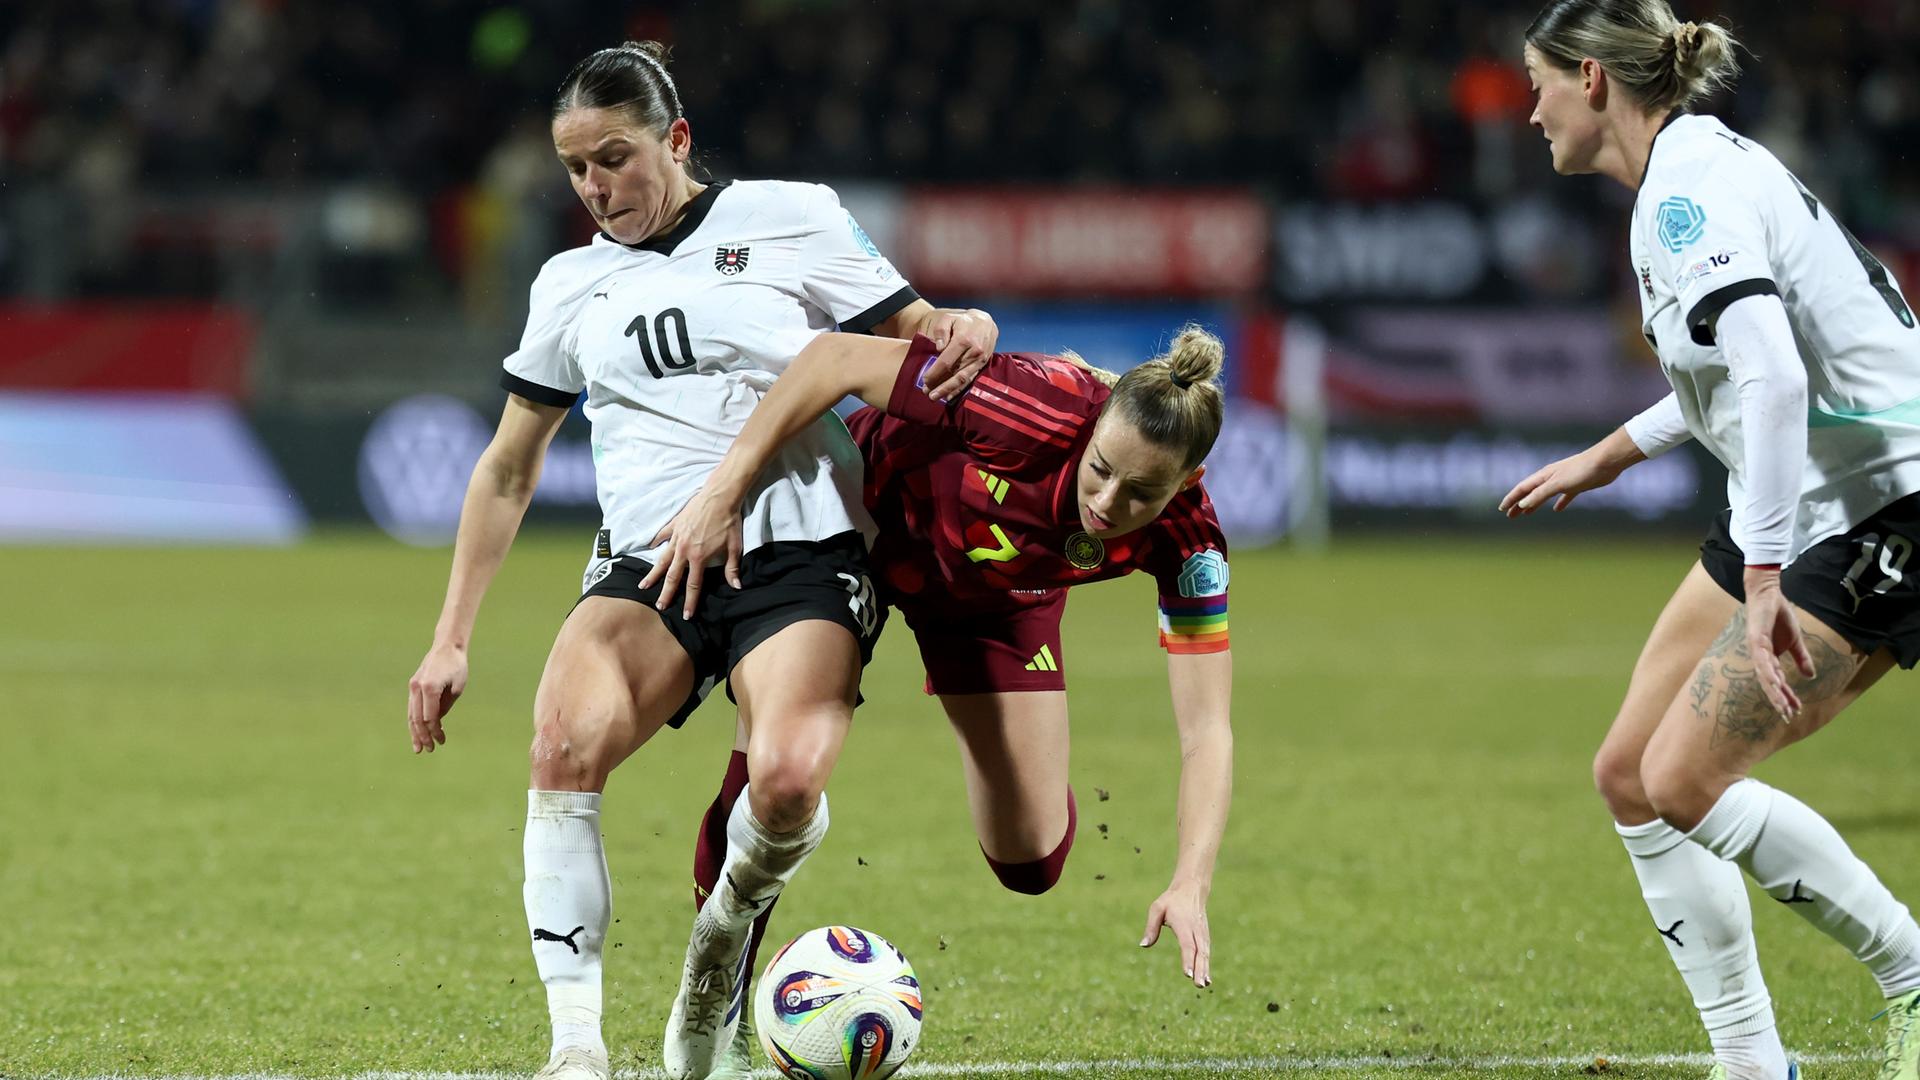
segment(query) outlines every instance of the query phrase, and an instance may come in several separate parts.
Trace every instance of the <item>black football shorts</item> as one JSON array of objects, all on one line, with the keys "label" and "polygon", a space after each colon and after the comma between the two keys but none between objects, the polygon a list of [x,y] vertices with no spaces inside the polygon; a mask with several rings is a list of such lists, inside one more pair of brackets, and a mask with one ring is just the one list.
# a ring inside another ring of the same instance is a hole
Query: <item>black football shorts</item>
[{"label": "black football shorts", "polygon": [[[1913,668],[1920,656],[1920,565],[1912,557],[1920,537],[1920,492],[1888,504],[1848,532],[1825,539],[1804,552],[1782,572],[1782,591],[1788,600],[1824,622],[1862,652],[1870,655],[1885,646],[1902,668]],[[1744,555],[1730,536],[1730,509],[1718,516],[1702,546],[1701,563],[1717,584],[1744,603]]]},{"label": "black football shorts", "polygon": [[[744,554],[741,564],[742,589],[726,583],[723,567],[707,568],[702,596],[693,619],[684,619],[679,598],[666,610],[656,612],[693,661],[695,689],[667,723],[677,729],[746,654],[781,630],[801,621],[826,620],[846,627],[858,641],[863,665],[869,662],[887,616],[870,582],[866,544],[856,531],[818,541],[773,541]],[[583,580],[583,596],[611,596],[635,601],[655,610],[660,585],[642,589],[639,582],[651,571],[651,564],[634,556],[601,557],[601,539]]]}]

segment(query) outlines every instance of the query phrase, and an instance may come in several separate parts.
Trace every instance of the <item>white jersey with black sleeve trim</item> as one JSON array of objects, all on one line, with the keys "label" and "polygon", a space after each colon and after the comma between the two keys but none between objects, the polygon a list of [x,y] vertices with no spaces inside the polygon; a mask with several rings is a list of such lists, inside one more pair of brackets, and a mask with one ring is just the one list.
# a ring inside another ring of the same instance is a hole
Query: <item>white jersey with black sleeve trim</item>
[{"label": "white jersey with black sleeve trim", "polygon": [[[1770,152],[1709,116],[1675,114],[1655,137],[1634,212],[1631,247],[1646,336],[1653,345],[1690,432],[1729,469],[1728,498],[1737,511],[1746,504],[1740,397],[1713,331],[1718,314],[1744,297],[1777,294],[1788,315],[1797,352],[1806,370],[1809,411],[1807,453],[1790,551],[1794,557],[1822,539],[1845,532],[1884,506],[1920,489],[1920,334],[1914,314],[1891,275]],[[1735,542],[1747,547],[1736,512]]]},{"label": "white jersey with black sleeve trim", "polygon": [[[615,555],[651,554],[650,540],[705,482],[773,381],[817,334],[835,327],[864,333],[919,298],[826,186],[778,181],[713,182],[692,200],[680,224],[663,236],[629,247],[604,236],[549,259],[532,287],[529,317],[520,347],[505,359],[502,387],[541,404],[571,406],[584,391],[600,503]],[[861,458],[844,425],[830,413],[787,444],[756,481],[742,510],[746,551],[774,540],[819,540],[857,528],[871,541],[875,531],[861,500]]]}]

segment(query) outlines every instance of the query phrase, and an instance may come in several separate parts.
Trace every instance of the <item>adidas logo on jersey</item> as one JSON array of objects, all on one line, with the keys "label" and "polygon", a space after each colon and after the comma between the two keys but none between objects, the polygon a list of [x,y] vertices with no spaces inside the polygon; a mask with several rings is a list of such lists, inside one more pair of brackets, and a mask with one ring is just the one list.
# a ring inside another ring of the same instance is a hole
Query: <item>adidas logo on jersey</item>
[{"label": "adidas logo on jersey", "polygon": [[1043,645],[1041,649],[1024,668],[1030,671],[1057,672],[1059,669],[1056,661],[1048,645]]},{"label": "adidas logo on jersey", "polygon": [[993,498],[996,504],[1002,504],[1010,487],[1009,481],[994,475],[986,470],[976,468],[976,472],[988,492]]}]

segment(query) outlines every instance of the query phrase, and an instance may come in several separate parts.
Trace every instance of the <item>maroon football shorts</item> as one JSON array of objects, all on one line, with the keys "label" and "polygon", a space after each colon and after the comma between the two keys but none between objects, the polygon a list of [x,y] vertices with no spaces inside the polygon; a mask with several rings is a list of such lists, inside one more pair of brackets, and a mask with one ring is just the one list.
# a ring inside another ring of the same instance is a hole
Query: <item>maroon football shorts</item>
[{"label": "maroon football shorts", "polygon": [[1034,691],[1065,691],[1061,625],[1068,593],[1065,587],[1038,593],[1008,594],[1004,600],[966,601],[922,594],[897,605],[914,633],[926,672],[925,693],[938,695]]}]

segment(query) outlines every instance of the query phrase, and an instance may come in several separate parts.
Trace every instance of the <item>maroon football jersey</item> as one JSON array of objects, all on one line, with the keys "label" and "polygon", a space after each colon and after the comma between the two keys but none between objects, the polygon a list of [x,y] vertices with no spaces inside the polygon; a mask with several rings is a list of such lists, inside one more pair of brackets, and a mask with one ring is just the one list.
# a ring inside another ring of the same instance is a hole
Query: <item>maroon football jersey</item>
[{"label": "maroon football jersey", "polygon": [[1034,354],[995,354],[967,391],[943,405],[925,395],[924,373],[938,352],[927,339],[916,337],[893,389],[886,414],[864,408],[848,421],[867,461],[866,501],[880,529],[873,556],[877,575],[893,601],[926,604],[950,597],[955,601],[1042,602],[1041,592],[1145,571],[1155,576],[1160,590],[1162,644],[1176,652],[1208,652],[1226,649],[1227,548],[1212,505],[1200,484],[1178,493],[1156,520],[1131,533],[1104,541],[1087,534],[1079,520],[1075,476],[1108,389],[1085,369],[1063,358]]}]

